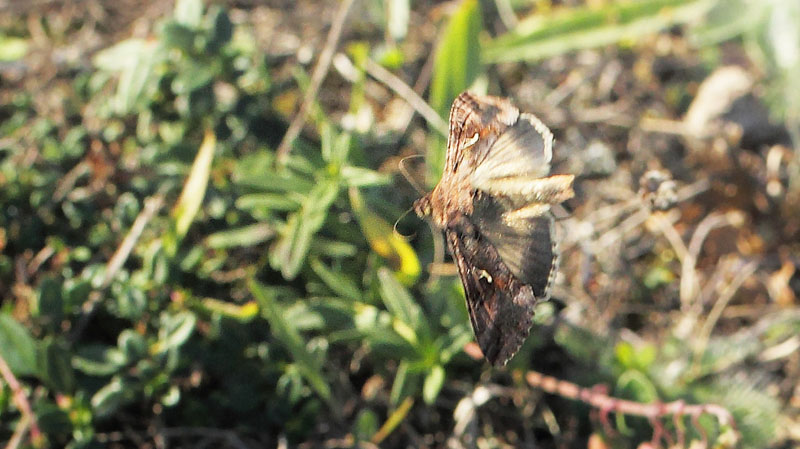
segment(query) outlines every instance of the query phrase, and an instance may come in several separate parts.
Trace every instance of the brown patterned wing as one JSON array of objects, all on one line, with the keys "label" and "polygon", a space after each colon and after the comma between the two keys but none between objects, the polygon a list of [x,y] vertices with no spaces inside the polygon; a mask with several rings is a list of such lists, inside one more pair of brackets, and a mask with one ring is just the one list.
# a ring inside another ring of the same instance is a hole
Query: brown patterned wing
[{"label": "brown patterned wing", "polygon": [[518,109],[507,100],[502,98],[487,96],[477,96],[467,92],[463,92],[454,101],[451,107],[449,121],[449,129],[446,159],[443,178],[462,169],[465,174],[471,173],[482,159],[484,159],[488,151],[501,134],[510,126],[517,122],[520,114]]},{"label": "brown patterned wing", "polygon": [[471,220],[476,226],[480,233],[492,245],[507,268],[521,281],[531,286],[537,299],[546,301],[550,295],[550,288],[554,280],[558,263],[558,253],[554,237],[554,221],[548,208],[540,207],[537,212],[511,219],[508,218],[519,212],[503,207],[502,201],[486,194],[477,194],[473,202],[474,210]]},{"label": "brown patterned wing", "polygon": [[492,365],[503,366],[519,349],[529,334],[537,298],[531,286],[523,282],[514,275],[501,259],[495,247],[483,236],[469,218],[463,215],[451,222],[446,231],[448,243],[457,265],[464,289],[471,323],[479,345],[485,357]]}]

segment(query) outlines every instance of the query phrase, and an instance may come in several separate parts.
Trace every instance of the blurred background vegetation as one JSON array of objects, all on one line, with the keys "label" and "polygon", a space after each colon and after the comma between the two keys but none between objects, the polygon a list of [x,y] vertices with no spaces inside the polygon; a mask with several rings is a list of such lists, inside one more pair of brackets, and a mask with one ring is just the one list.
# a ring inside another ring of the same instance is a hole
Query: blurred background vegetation
[{"label": "blurred background vegetation", "polygon": [[[521,0],[161,1],[6,1],[0,2],[0,440],[7,447],[283,447],[575,448],[716,447],[788,448],[800,445],[800,273],[800,4],[795,0]],[[431,187],[442,171],[447,110],[454,96],[466,89],[510,97],[522,110],[537,114],[557,135],[555,171],[576,174],[576,196],[557,211],[563,261],[552,301],[539,306],[531,337],[506,368],[492,370],[476,352],[459,281],[443,250],[441,235],[405,212],[419,195],[411,182]],[[629,416],[544,391],[530,379],[534,370],[603,394],[644,404],[683,401],[688,405],[718,404],[734,415],[735,429],[710,414]],[[425,154],[406,163],[409,181],[401,175],[401,157]]]}]

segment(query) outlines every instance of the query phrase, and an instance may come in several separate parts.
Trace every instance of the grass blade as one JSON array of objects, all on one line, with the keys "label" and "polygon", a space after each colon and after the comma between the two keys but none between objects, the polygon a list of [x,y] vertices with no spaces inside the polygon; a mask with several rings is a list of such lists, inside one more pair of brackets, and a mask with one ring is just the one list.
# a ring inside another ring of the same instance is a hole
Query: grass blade
[{"label": "grass blade", "polygon": [[655,33],[677,24],[688,22],[702,16],[712,7],[716,0],[642,0],[610,3],[600,8],[587,7],[562,10],[546,15],[535,15],[519,23],[514,30],[487,43],[483,49],[483,62],[490,63],[524,61],[534,61],[582,49],[594,48],[626,40],[635,41],[643,36]]}]

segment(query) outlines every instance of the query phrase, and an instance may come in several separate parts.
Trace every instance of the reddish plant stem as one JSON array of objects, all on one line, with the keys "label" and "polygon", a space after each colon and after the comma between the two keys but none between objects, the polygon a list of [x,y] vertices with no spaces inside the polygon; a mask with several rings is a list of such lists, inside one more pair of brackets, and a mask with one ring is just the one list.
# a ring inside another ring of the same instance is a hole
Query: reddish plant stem
[{"label": "reddish plant stem", "polygon": [[735,422],[730,412],[720,405],[712,404],[687,405],[684,401],[680,400],[667,403],[656,402],[647,404],[616,398],[596,389],[581,387],[573,383],[561,380],[530,370],[526,375],[526,380],[531,387],[538,388],[549,393],[558,395],[569,399],[578,400],[599,409],[604,413],[611,412],[648,418],[654,425],[658,434],[660,425],[655,425],[658,421],[668,415],[692,417],[693,424],[705,438],[705,433],[696,420],[703,414],[709,414],[715,416],[721,426],[729,426],[735,430]]},{"label": "reddish plant stem", "polygon": [[[39,428],[27,397],[23,391],[22,386],[13,373],[3,357],[0,354],[0,375],[9,386],[13,394],[13,400],[22,415],[22,419],[19,424],[20,428],[16,430],[23,434],[25,428],[28,426],[32,442],[41,440],[41,432]],[[6,448],[16,447],[19,443],[19,438],[11,438]],[[17,431],[15,431],[15,437],[17,436]]]}]

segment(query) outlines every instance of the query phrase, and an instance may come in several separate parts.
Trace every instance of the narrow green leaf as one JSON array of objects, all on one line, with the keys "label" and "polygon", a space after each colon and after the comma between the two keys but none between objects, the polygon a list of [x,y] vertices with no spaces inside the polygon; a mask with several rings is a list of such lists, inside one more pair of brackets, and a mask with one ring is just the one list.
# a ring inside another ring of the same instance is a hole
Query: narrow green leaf
[{"label": "narrow green leaf", "polygon": [[329,180],[318,183],[312,190],[304,202],[301,210],[290,215],[288,222],[282,236],[272,249],[270,256],[270,262],[276,269],[280,269],[281,273],[285,279],[289,280],[296,277],[303,265],[313,237],[322,226],[327,215],[329,208],[338,195],[340,185],[334,180]]},{"label": "narrow green leaf", "polygon": [[291,196],[284,193],[257,193],[255,194],[249,194],[240,196],[235,203],[236,207],[241,210],[250,211],[263,210],[268,212],[273,211],[293,211],[300,208],[301,203]]},{"label": "narrow green leaf", "polygon": [[417,340],[419,337],[426,338],[430,335],[427,321],[420,307],[412,298],[406,289],[387,268],[381,268],[378,272],[378,276],[380,284],[381,297],[389,312],[401,322],[392,324],[395,330],[408,340],[412,336],[409,331],[413,332],[413,340]]},{"label": "narrow green leaf", "polygon": [[235,177],[234,182],[241,186],[268,192],[292,193],[307,194],[312,190],[315,184],[307,175],[300,176],[287,168],[281,168],[276,171],[266,174],[262,172],[258,173],[246,173]]},{"label": "narrow green leaf", "polygon": [[447,116],[451,104],[457,95],[470,86],[481,71],[479,34],[482,29],[482,22],[478,0],[464,0],[460,5],[449,21],[441,41],[438,45],[431,84],[431,106],[443,117]]},{"label": "narrow green leaf", "polygon": [[[442,39],[437,47],[430,92],[430,104],[442,117],[446,118],[453,100],[473,83],[482,71],[479,35],[482,30],[482,20],[478,0],[464,0],[450,19]],[[428,147],[426,157],[429,179],[438,179],[444,166],[445,147],[443,138],[437,136]]]},{"label": "narrow green leaf", "polygon": [[645,374],[640,371],[631,369],[624,372],[618,377],[616,391],[622,391],[626,392],[625,396],[633,399],[638,402],[647,403],[652,402],[659,399],[657,388]]},{"label": "narrow green leaf", "polygon": [[347,185],[353,187],[378,186],[388,184],[391,180],[390,176],[380,173],[376,171],[360,167],[346,166],[342,168],[341,174]]},{"label": "narrow green leaf", "polygon": [[253,246],[268,240],[275,234],[274,228],[266,223],[257,223],[254,224],[211,234],[204,240],[207,246],[214,249],[220,249],[236,247],[248,247]]},{"label": "narrow green leaf", "polygon": [[300,334],[290,321],[286,319],[283,311],[271,291],[254,281],[249,281],[248,286],[250,291],[259,303],[264,317],[269,323],[274,337],[285,346],[294,360],[296,368],[318,395],[326,401],[330,403],[331,396],[330,387],[322,375],[323,370],[315,357],[308,351]]},{"label": "narrow green leaf", "polygon": [[410,369],[409,362],[405,360],[400,360],[395,375],[394,380],[390,394],[390,402],[393,406],[399,404],[402,399],[407,396],[407,392],[409,389],[407,385],[410,375]]},{"label": "narrow green leaf", "polygon": [[520,22],[514,30],[487,43],[483,49],[483,61],[490,63],[522,61],[534,61],[581,49],[595,48],[627,40],[633,42],[644,36],[659,32],[677,24],[684,23],[702,17],[717,0],[641,0],[637,1],[609,2],[600,7],[588,6],[577,8],[560,9],[551,14],[533,16]]},{"label": "narrow green leaf", "polygon": [[362,297],[361,289],[350,279],[343,274],[330,269],[317,258],[310,259],[310,265],[312,269],[320,278],[332,291],[341,296],[356,301],[360,301]]},{"label": "narrow green leaf", "polygon": [[207,131],[196,156],[186,182],[176,205],[172,212],[177,239],[180,240],[186,233],[199,210],[206,193],[212,163],[216,146],[216,137],[211,131]]},{"label": "narrow green leaf", "polygon": [[444,383],[445,377],[445,369],[440,365],[435,365],[427,375],[423,384],[423,399],[426,404],[430,405],[434,403]]}]

